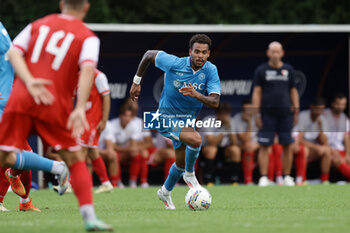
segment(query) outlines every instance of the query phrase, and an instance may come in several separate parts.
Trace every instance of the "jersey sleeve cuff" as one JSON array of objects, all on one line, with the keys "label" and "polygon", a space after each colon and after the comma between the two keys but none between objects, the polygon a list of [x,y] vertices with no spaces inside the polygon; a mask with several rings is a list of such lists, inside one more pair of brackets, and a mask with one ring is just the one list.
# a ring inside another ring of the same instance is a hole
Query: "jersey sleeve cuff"
[{"label": "jersey sleeve cuff", "polygon": [[100,93],[101,96],[105,96],[110,94],[110,90],[105,90],[107,91],[103,91],[102,93]]},{"label": "jersey sleeve cuff", "polygon": [[209,93],[208,94],[208,95],[212,94],[216,94],[220,96],[221,96],[221,93],[217,92],[211,92]]},{"label": "jersey sleeve cuff", "polygon": [[12,46],[12,50],[13,49],[17,51],[22,55],[24,55],[26,51],[25,52],[24,48],[21,47],[21,46],[13,44]]},{"label": "jersey sleeve cuff", "polygon": [[97,62],[93,60],[87,59],[89,60],[84,60],[80,63],[79,67],[80,65],[80,69],[81,68],[85,66],[91,66],[95,68],[97,67]]}]

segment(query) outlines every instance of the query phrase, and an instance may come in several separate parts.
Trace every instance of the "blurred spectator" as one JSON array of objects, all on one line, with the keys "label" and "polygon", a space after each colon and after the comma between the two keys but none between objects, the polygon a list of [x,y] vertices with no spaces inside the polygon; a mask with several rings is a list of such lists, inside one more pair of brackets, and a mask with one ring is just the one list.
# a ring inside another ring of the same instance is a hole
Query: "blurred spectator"
[{"label": "blurred spectator", "polygon": [[150,155],[149,162],[151,166],[157,166],[161,164],[164,164],[164,180],[167,178],[169,171],[170,168],[175,161],[175,151],[173,148],[172,140],[169,139],[163,136],[159,133],[157,133],[156,140],[156,151]]},{"label": "blurred spectator", "polygon": [[204,136],[205,136],[203,145],[202,152],[204,158],[203,163],[203,174],[204,182],[210,186],[214,185],[214,175],[216,167],[218,161],[226,161],[229,167],[230,175],[229,173],[231,183],[237,186],[239,179],[238,175],[241,157],[240,150],[237,144],[237,139],[234,133],[234,128],[233,121],[231,118],[231,106],[227,103],[220,103],[220,105],[216,112],[216,116],[209,116],[202,120],[205,120],[209,118],[216,118],[217,120],[221,120],[222,123],[221,128],[208,128],[204,129]]},{"label": "blurred spectator", "polygon": [[253,170],[255,165],[254,160],[255,155],[258,151],[259,147],[257,140],[257,133],[258,129],[256,125],[254,114],[254,110],[250,99],[246,99],[242,101],[242,112],[237,113],[233,118],[233,124],[235,128],[235,132],[237,135],[237,139],[238,139],[237,143],[240,148],[242,152],[242,164],[244,179],[245,184],[253,184]]},{"label": "blurred spectator", "polygon": [[332,165],[336,167],[349,181],[350,177],[350,151],[349,128],[349,120],[344,111],[347,105],[347,99],[345,95],[341,93],[337,93],[333,98],[331,104],[331,108],[326,109],[323,114],[327,121],[329,129],[328,136],[328,142],[332,149]]},{"label": "blurred spectator", "polygon": [[139,106],[137,101],[133,101],[131,98],[127,98],[122,106],[130,108],[133,114],[132,124],[135,124],[137,128],[137,136],[134,136],[134,139],[137,141],[136,146],[138,151],[136,156],[139,156],[139,158],[133,158],[131,163],[137,163],[130,166],[135,169],[134,174],[137,178],[133,177],[130,179],[130,187],[135,188],[137,187],[137,180],[140,176],[140,185],[143,189],[149,187],[148,180],[148,173],[149,169],[148,166],[148,162],[150,155],[154,153],[156,149],[153,144],[153,141],[151,133],[149,129],[143,129],[143,120],[137,116]]},{"label": "blurred spectator", "polygon": [[260,145],[259,154],[258,158],[261,177],[259,180],[259,186],[265,186],[269,185],[269,181],[267,177],[269,158],[269,152],[273,143],[276,132],[279,138],[279,143],[283,145],[283,163],[284,185],[293,186],[294,182],[290,174],[293,160],[292,147],[293,140],[291,133],[293,126],[297,121],[297,115],[299,108],[299,96],[296,87],[294,73],[294,69],[290,65],[283,62],[284,50],[279,42],[274,41],[269,44],[267,54],[269,61],[259,66],[255,72],[253,96],[253,105],[261,114],[261,118],[257,117],[257,123],[260,129],[258,136],[258,141]]},{"label": "blurred spectator", "polygon": [[299,122],[297,126],[297,130],[299,131],[299,137],[300,141],[305,147],[305,153],[308,162],[312,162],[317,160],[321,160],[321,182],[328,183],[329,179],[329,174],[331,163],[331,148],[328,143],[327,135],[326,134],[329,130],[326,118],[322,115],[325,107],[325,101],[321,98],[317,98],[310,104],[310,110],[306,110],[302,111],[299,115]]},{"label": "blurred spectator", "polygon": [[130,184],[136,181],[140,166],[140,159],[141,155],[138,153],[137,146],[137,141],[139,132],[139,128],[136,124],[132,122],[133,116],[131,109],[122,106],[119,113],[119,117],[110,121],[107,125],[106,130],[106,134],[102,136],[104,136],[106,146],[106,150],[100,152],[103,157],[107,160],[108,164],[108,168],[111,181],[114,186],[124,186],[121,180],[121,169],[120,162],[125,162],[131,160],[130,164],[129,177]]}]

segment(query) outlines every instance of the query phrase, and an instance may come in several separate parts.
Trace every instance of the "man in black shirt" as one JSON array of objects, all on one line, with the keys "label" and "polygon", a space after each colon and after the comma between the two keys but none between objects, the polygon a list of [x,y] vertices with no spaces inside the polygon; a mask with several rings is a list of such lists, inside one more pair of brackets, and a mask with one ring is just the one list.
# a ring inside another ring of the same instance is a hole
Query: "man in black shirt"
[{"label": "man in black shirt", "polygon": [[261,116],[257,118],[257,123],[260,129],[258,136],[258,141],[260,145],[258,161],[260,169],[261,177],[259,181],[259,186],[265,186],[269,185],[269,181],[267,177],[269,159],[268,155],[274,140],[275,135],[278,134],[279,143],[283,145],[284,152],[283,163],[284,185],[293,186],[294,182],[290,175],[293,160],[291,148],[293,141],[291,134],[293,123],[296,125],[299,108],[299,96],[296,87],[293,67],[283,62],[284,51],[282,45],[278,42],[271,42],[268,47],[267,54],[269,61],[261,65],[256,69],[253,94],[253,106],[259,110]]}]

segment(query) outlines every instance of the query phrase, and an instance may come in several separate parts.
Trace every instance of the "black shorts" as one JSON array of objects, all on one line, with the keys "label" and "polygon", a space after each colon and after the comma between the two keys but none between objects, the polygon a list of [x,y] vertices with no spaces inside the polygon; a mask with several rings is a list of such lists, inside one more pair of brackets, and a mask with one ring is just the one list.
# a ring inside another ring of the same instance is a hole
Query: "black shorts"
[{"label": "black shorts", "polygon": [[294,139],[292,138],[293,120],[293,114],[279,115],[272,114],[268,113],[263,113],[261,114],[262,122],[262,129],[259,131],[258,136],[258,140],[259,144],[263,145],[268,146],[272,145],[274,142],[274,138],[276,134],[278,135],[279,143],[279,144],[286,145],[290,144],[294,142]]}]

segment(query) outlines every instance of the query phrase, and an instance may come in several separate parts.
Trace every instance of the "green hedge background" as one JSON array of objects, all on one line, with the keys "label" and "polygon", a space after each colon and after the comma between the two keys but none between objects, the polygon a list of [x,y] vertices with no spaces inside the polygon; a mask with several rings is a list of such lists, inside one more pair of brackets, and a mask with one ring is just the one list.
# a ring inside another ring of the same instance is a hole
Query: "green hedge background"
[{"label": "green hedge background", "polygon": [[[350,24],[350,0],[267,0],[263,1],[259,0],[198,0],[90,0],[91,8],[86,20],[87,22],[102,23],[144,23],[167,24]],[[27,24],[37,18],[53,12],[59,12],[58,4],[59,0],[0,0],[0,19],[13,37]]]}]

